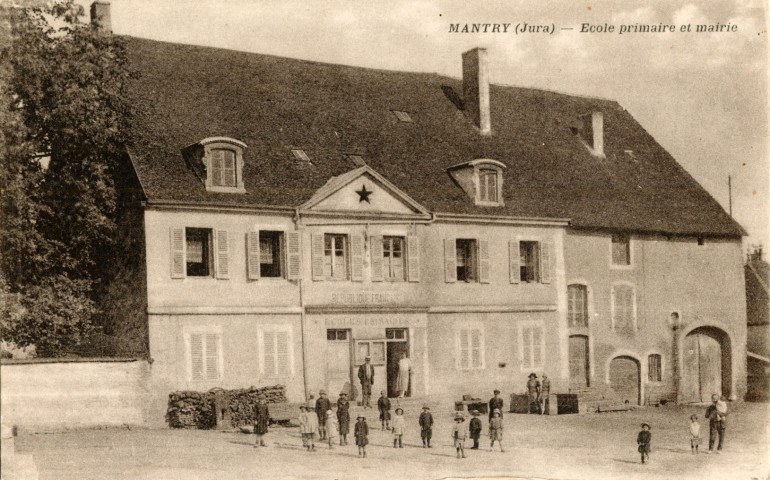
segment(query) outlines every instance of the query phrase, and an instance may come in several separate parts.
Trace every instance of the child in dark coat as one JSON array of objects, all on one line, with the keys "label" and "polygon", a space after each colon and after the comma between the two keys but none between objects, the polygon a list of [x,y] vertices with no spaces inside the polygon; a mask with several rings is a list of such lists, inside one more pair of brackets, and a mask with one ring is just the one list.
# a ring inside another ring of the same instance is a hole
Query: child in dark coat
[{"label": "child in dark coat", "polygon": [[366,451],[365,448],[368,443],[368,426],[366,422],[366,418],[362,415],[357,416],[357,422],[354,428],[354,433],[359,451],[359,457],[363,456],[365,459],[366,455]]},{"label": "child in dark coat", "polygon": [[391,406],[391,402],[387,396],[385,391],[381,391],[381,395],[377,402],[378,406],[379,414],[379,418],[381,422],[381,430],[390,430],[390,424],[391,416],[390,412]]},{"label": "child in dark coat", "polygon": [[639,432],[637,437],[638,451],[641,455],[641,463],[645,465],[645,461],[649,462],[650,446],[651,439],[650,426],[646,423],[642,423],[641,426],[642,430]]},{"label": "child in dark coat", "polygon": [[350,404],[347,398],[347,393],[343,391],[344,392],[340,392],[339,398],[337,402],[337,415],[340,438],[339,445],[347,445],[347,435],[349,431],[350,416],[349,411]]},{"label": "child in dark coat", "polygon": [[256,439],[255,446],[266,446],[262,436],[268,432],[269,412],[265,395],[260,394],[257,399],[257,403],[255,407],[254,432],[256,435]]},{"label": "child in dark coat", "polygon": [[423,407],[423,411],[419,418],[419,424],[421,428],[421,436],[424,448],[432,448],[430,444],[432,434],[433,418],[429,407],[426,403]]},{"label": "child in dark coat", "polygon": [[473,410],[472,413],[473,417],[469,424],[469,429],[470,437],[473,441],[473,445],[470,449],[479,449],[479,441],[482,429],[482,421],[478,418],[480,414],[479,410]]},{"label": "child in dark coat", "polygon": [[315,411],[317,416],[319,428],[319,440],[326,440],[326,429],[327,413],[331,408],[331,401],[327,398],[325,390],[319,390],[319,397],[315,405]]}]

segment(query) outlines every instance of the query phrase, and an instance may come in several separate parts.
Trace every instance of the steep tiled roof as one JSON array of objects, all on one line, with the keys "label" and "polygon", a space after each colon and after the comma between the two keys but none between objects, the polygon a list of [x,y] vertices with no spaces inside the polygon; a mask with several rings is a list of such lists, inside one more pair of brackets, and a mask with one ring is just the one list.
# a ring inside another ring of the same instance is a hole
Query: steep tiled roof
[{"label": "steep tiled roof", "polygon": [[[569,218],[575,227],[652,231],[684,234],[741,235],[744,231],[696,181],[616,102],[515,87],[491,86],[492,136],[482,137],[457,105],[462,81],[434,74],[384,71],[318,63],[219,49],[159,42],[126,37],[130,61],[140,77],[129,87],[137,113],[130,152],[148,200],[241,205],[300,206],[331,178],[358,167],[345,154],[359,153],[367,164],[431,212],[524,217]],[[231,137],[245,142],[244,161],[245,194],[210,193],[185,163],[180,149],[204,138],[216,136]],[[449,176],[446,168],[477,158],[491,158],[506,164],[504,187],[505,207],[478,207]],[[606,159],[592,156],[571,130],[576,118],[596,110],[603,112]],[[298,163],[289,151],[296,147],[308,153],[313,165]],[[399,122],[393,110],[408,112],[414,123]]]}]

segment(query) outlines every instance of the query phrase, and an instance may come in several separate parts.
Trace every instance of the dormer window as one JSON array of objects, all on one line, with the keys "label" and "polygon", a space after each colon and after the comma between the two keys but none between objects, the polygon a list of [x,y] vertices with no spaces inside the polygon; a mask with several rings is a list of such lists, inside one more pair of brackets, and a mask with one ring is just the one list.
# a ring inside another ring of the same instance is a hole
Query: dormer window
[{"label": "dormer window", "polygon": [[243,174],[243,150],[247,147],[244,143],[235,139],[224,137],[209,137],[183,149],[182,153],[187,164],[199,178],[208,192],[235,193],[245,193]]},{"label": "dormer window", "polygon": [[478,206],[503,206],[504,202],[502,194],[503,176],[503,170],[507,167],[503,163],[490,159],[478,159],[449,168],[449,173],[455,181]]}]

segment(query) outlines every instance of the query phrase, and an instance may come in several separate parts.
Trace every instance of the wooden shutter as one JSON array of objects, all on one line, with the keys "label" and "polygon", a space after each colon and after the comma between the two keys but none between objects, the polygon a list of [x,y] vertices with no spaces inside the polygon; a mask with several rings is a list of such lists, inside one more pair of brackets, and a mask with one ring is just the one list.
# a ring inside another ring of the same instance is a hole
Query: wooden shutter
[{"label": "wooden shutter", "polygon": [[203,344],[203,334],[190,334],[189,340],[190,344],[191,372],[191,380],[200,380],[204,379],[204,367]]},{"label": "wooden shutter", "polygon": [[219,377],[218,338],[218,334],[205,334],[205,375],[207,380],[217,380]]},{"label": "wooden shutter", "polygon": [[515,284],[520,283],[520,277],[521,273],[520,268],[520,246],[518,240],[510,240],[509,243],[509,271],[510,283]]},{"label": "wooden shutter", "polygon": [[545,241],[540,244],[540,282],[546,284],[551,283],[554,252],[554,243],[551,241]]},{"label": "wooden shutter", "polygon": [[490,271],[489,248],[488,241],[484,240],[478,241],[479,247],[479,283],[490,283]]},{"label": "wooden shutter", "polygon": [[407,252],[408,282],[420,282],[420,253],[419,238],[414,235],[407,236]]},{"label": "wooden shutter", "polygon": [[532,355],[531,354],[532,345],[531,344],[531,340],[532,336],[531,327],[522,327],[522,364],[525,368],[532,367],[531,362]]},{"label": "wooden shutter", "polygon": [[459,331],[460,351],[460,368],[466,368],[470,365],[469,334],[470,333],[468,329],[462,329]]},{"label": "wooden shutter", "polygon": [[258,280],[260,277],[260,271],[261,267],[260,260],[260,247],[259,232],[247,232],[246,236],[247,254],[247,274],[249,280]]},{"label": "wooden shutter", "polygon": [[276,348],[275,333],[271,331],[267,331],[263,333],[263,374],[266,376],[275,376],[276,372]]},{"label": "wooden shutter", "polygon": [[184,228],[170,228],[170,235],[171,257],[171,278],[185,278],[186,274],[185,251],[185,247],[186,241]]},{"label": "wooden shutter", "polygon": [[542,328],[538,327],[532,327],[532,332],[533,367],[541,367],[543,358],[542,339]]},{"label": "wooden shutter", "polygon": [[470,348],[471,352],[471,366],[475,368],[479,368],[482,366],[481,355],[481,332],[477,329],[470,330],[471,338]]},{"label": "wooden shutter", "polygon": [[363,280],[363,266],[364,244],[363,236],[359,235],[353,235],[350,237],[351,269],[351,281],[362,282]]},{"label": "wooden shutter", "polygon": [[457,255],[456,242],[454,238],[448,238],[444,240],[444,247],[445,253],[444,257],[445,267],[445,281],[448,283],[452,283],[457,281]]},{"label": "wooden shutter", "polygon": [[291,231],[286,233],[287,265],[286,271],[288,280],[297,280],[300,278],[301,270],[301,257],[300,232],[296,231]]},{"label": "wooden shutter", "polygon": [[276,348],[277,370],[280,375],[291,375],[291,364],[290,351],[289,332],[284,331],[282,332],[276,332],[276,338],[277,342]]},{"label": "wooden shutter", "polygon": [[312,279],[316,281],[324,279],[324,234],[311,234],[311,246],[312,268]]},{"label": "wooden shutter", "polygon": [[383,255],[383,240],[382,236],[370,236],[369,239],[370,243],[371,263],[371,282],[381,282],[384,280],[383,271],[383,264],[384,260]]},{"label": "wooden shutter", "polygon": [[224,230],[216,230],[216,278],[221,279],[229,279],[229,252],[228,233]]}]

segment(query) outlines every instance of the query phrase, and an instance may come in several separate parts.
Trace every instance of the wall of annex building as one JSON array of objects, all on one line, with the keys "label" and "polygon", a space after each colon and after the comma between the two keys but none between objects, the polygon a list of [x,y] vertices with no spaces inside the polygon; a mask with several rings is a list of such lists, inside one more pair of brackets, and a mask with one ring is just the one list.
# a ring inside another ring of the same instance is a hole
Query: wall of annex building
[{"label": "wall of annex building", "polygon": [[[630,235],[631,265],[623,266],[612,265],[610,234],[570,230],[565,236],[564,249],[566,272],[566,285],[585,285],[588,293],[588,328],[569,327],[570,334],[585,335],[590,339],[590,379],[593,387],[606,387],[609,382],[611,359],[620,356],[631,357],[640,364],[642,399],[676,398],[677,382],[682,371],[682,343],[685,336],[696,328],[710,326],[725,332],[730,349],[730,393],[740,399],[745,392],[745,377],[746,316],[740,241],[705,238],[701,246],[695,237],[684,238],[649,235]],[[635,325],[632,331],[618,329],[613,324],[613,286],[630,286],[634,292]],[[661,381],[649,381],[649,355],[661,355],[662,370]],[[680,315],[680,326],[675,333],[670,317],[672,311]]]},{"label": "wall of annex building", "polygon": [[[453,398],[463,394],[471,394],[475,398],[489,399],[495,389],[501,390],[507,409],[511,393],[525,394],[528,375],[534,371],[541,381],[544,373],[551,379],[551,393],[566,393],[566,380],[563,375],[564,352],[559,332],[560,316],[554,312],[457,313],[430,314],[428,325],[428,349],[430,361],[430,394],[445,395]],[[464,331],[480,331],[480,362],[476,363],[473,358],[473,346],[471,360],[467,361],[462,343]]]}]

